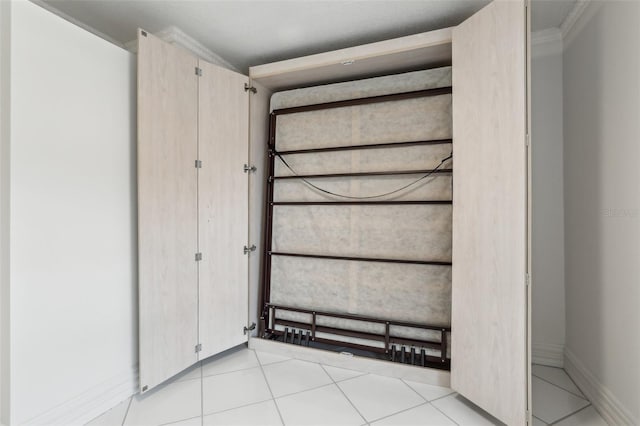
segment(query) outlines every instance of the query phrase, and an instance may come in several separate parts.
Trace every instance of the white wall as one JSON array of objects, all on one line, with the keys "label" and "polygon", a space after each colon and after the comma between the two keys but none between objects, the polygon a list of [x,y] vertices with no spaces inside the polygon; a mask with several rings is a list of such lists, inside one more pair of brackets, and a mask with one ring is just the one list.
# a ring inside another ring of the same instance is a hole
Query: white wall
[{"label": "white wall", "polygon": [[566,363],[569,372],[611,424],[640,424],[640,79],[640,2],[608,1],[591,3],[577,25],[566,38],[563,67],[564,103],[565,259],[567,313]]},{"label": "white wall", "polygon": [[134,392],[137,360],[135,162],[135,63],[133,55],[73,25],[29,2],[12,2],[11,57],[10,219],[11,361],[11,423],[74,424],[88,420]]},{"label": "white wall", "polygon": [[9,386],[9,255],[8,247],[9,227],[8,207],[9,203],[9,119],[10,82],[9,78],[10,34],[10,3],[0,1],[0,425],[8,424]]},{"label": "white wall", "polygon": [[558,38],[532,46],[531,96],[532,118],[532,196],[533,200],[532,223],[532,349],[534,363],[557,366],[562,366],[565,335],[564,245],[563,172],[562,60],[562,43],[558,32]]}]

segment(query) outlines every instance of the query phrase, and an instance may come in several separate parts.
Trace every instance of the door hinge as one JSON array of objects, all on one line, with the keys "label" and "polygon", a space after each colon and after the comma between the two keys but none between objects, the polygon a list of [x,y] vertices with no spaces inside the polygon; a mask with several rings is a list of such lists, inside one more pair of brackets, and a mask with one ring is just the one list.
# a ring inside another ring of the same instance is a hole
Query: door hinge
[{"label": "door hinge", "polygon": [[525,139],[525,144],[528,148],[529,147],[531,142],[530,139],[530,134],[527,133]]},{"label": "door hinge", "polygon": [[202,76],[202,69],[198,67],[195,67],[195,75],[200,76]]},{"label": "door hinge", "polygon": [[531,277],[529,273],[526,273],[525,276],[525,286],[528,288],[530,286],[531,282]]},{"label": "door hinge", "polygon": [[256,246],[254,245],[249,246],[251,247],[247,247],[245,244],[244,249],[244,253],[245,255],[256,250]]},{"label": "door hinge", "polygon": [[257,89],[255,87],[251,86],[247,83],[246,84],[245,82],[244,87],[245,92],[249,91],[254,94],[257,93]]},{"label": "door hinge", "polygon": [[195,253],[195,260],[197,261],[201,261],[203,257],[202,258],[202,253]]},{"label": "door hinge", "polygon": [[252,173],[257,171],[257,169],[254,165],[250,166],[246,164],[244,164],[244,169],[243,169],[245,173]]},{"label": "door hinge", "polygon": [[195,353],[201,352],[202,350],[202,345],[201,343],[197,343],[199,344],[195,345]]},{"label": "door hinge", "polygon": [[195,167],[198,168],[202,168],[202,161],[200,160],[195,160]]},{"label": "door hinge", "polygon": [[256,327],[256,323],[254,322],[248,327],[243,327],[243,334],[245,335],[250,331],[254,330]]}]

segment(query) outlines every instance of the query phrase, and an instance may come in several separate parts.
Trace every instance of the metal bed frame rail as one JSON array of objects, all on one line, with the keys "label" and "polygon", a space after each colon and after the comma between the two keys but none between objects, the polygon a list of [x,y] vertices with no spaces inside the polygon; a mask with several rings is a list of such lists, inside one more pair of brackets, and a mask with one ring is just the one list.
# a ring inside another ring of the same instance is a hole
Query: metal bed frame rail
[{"label": "metal bed frame rail", "polygon": [[[443,327],[368,317],[357,315],[333,313],[272,304],[268,303],[266,307],[270,312],[267,324],[265,316],[261,318],[261,326],[265,334],[281,338],[283,342],[308,346],[313,342],[347,347],[386,355],[389,360],[416,365],[446,369],[450,369],[450,361],[447,357],[447,334],[451,331],[450,327]],[[385,325],[385,330],[384,334],[357,331],[335,326],[331,327],[317,324],[319,317],[344,319]],[[440,340],[427,340],[406,338],[392,335],[391,328],[395,326],[437,331],[440,335]],[[311,318],[311,322],[303,322],[284,319],[277,316],[277,310],[308,314]],[[382,346],[371,346],[335,339],[316,336],[318,334],[342,336],[378,342]],[[437,350],[441,353],[439,357],[426,354],[425,348]],[[280,325],[284,330],[276,328]]]}]

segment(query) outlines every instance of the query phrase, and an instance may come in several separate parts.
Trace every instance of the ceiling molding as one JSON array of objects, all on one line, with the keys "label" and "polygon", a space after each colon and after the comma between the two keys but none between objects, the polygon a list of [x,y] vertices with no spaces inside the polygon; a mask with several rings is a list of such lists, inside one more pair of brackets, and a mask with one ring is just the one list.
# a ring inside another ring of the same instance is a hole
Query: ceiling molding
[{"label": "ceiling molding", "polygon": [[591,2],[590,0],[577,0],[573,8],[565,18],[560,26],[560,30],[562,34],[563,39],[567,37],[567,36],[574,27],[584,13],[587,7]]},{"label": "ceiling molding", "polygon": [[573,37],[573,33],[578,30],[581,21],[584,17],[589,5],[592,4],[592,0],[577,0],[574,5],[561,24],[559,28],[550,28],[538,31],[532,33],[531,38],[531,42],[532,46],[539,46],[539,49],[533,51],[534,56],[542,56],[548,54],[561,52],[570,42]]},{"label": "ceiling molding", "polygon": [[[209,62],[237,72],[241,72],[237,68],[192,37],[176,26],[170,26],[152,34],[164,41],[181,47],[189,51],[199,57]],[[136,53],[138,47],[137,40],[132,40],[124,44],[126,49]]]},{"label": "ceiling molding", "polygon": [[533,46],[537,45],[547,43],[562,41],[563,36],[561,30],[558,28],[550,28],[534,32],[531,35],[531,42]]},{"label": "ceiling molding", "polygon": [[534,32],[531,34],[531,46],[532,44],[531,55],[533,58],[552,55],[558,55],[562,54],[563,48],[563,40],[561,30],[558,28],[550,28]]},{"label": "ceiling molding", "polygon": [[86,24],[74,18],[59,10],[50,4],[41,0],[29,0],[33,3],[71,23],[101,38],[117,46],[123,48],[127,48],[122,43]]}]

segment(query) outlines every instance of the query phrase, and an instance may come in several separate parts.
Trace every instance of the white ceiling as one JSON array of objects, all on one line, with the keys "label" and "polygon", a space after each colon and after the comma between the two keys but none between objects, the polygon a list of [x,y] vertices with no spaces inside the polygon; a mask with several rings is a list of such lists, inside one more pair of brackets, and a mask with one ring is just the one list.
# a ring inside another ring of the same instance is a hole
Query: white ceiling
[{"label": "white ceiling", "polygon": [[531,12],[532,31],[538,31],[550,28],[559,28],[566,17],[576,4],[576,0],[532,0],[532,14]]},{"label": "white ceiling", "polygon": [[[288,0],[236,1],[224,0],[197,1],[159,0],[39,0],[123,44],[136,38],[136,28],[143,28],[153,33],[171,26],[176,26],[239,69],[245,72],[249,66],[408,35],[458,24],[488,3],[490,0],[331,0]],[[559,26],[576,0],[534,0],[532,24],[534,30]]]}]

